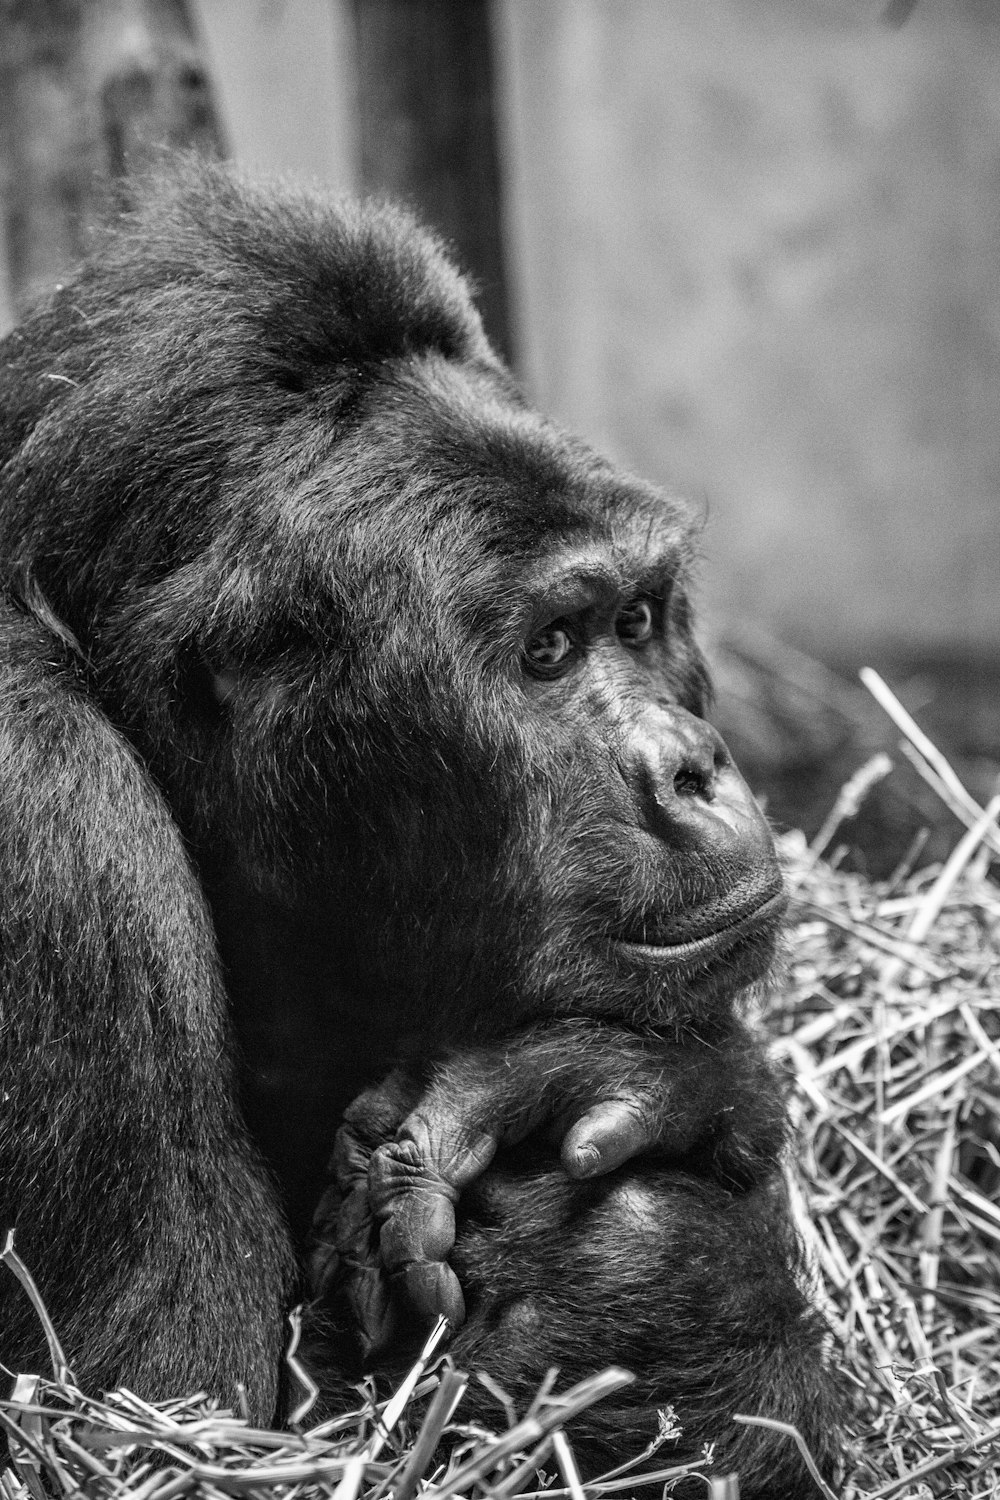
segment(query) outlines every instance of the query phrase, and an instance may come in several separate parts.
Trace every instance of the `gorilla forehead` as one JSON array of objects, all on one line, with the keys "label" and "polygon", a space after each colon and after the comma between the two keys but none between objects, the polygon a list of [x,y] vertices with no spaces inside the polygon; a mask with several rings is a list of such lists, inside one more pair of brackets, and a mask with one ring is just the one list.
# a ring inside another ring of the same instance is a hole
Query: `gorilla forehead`
[{"label": "gorilla forehead", "polygon": [[328,446],[314,472],[283,495],[282,506],[291,528],[334,556],[358,539],[377,565],[385,564],[386,547],[411,564],[458,562],[464,571],[493,558],[509,584],[513,572],[535,594],[557,584],[565,593],[567,576],[623,591],[651,577],[673,576],[690,562],[701,525],[685,502],[619,470],[577,438],[568,435],[524,405],[507,376],[476,361],[456,361],[433,354],[386,366],[355,407],[350,422]]},{"label": "gorilla forehead", "polygon": [[400,211],[380,204],[337,204],[306,193],[255,189],[217,166],[192,163],[150,194],[11,346],[22,362],[0,377],[0,435],[8,442],[6,543],[11,556],[36,568],[57,609],[86,638],[94,621],[166,604],[168,634],[186,634],[198,618],[218,620],[225,605],[232,627],[276,608],[301,615],[363,600],[368,615],[380,588],[404,608],[424,589],[423,609],[448,598],[475,611],[523,612],[526,591],[543,584],[550,557],[599,550],[623,580],[639,576],[650,551],[688,553],[695,527],[685,505],[630,477],[528,409],[486,341],[466,283],[434,239]]},{"label": "gorilla forehead", "polygon": [[222,165],[192,160],[152,180],[130,214],[116,222],[77,286],[116,303],[135,297],[130,317],[147,309],[161,328],[163,308],[154,304],[165,292],[173,292],[170,311],[176,332],[202,321],[206,301],[210,304],[213,344],[220,360],[236,361],[236,370],[270,365],[268,372],[302,388],[345,373],[348,364],[368,366],[421,349],[435,348],[448,355],[494,360],[465,281],[434,236],[398,206],[376,201],[338,200],[286,184],[276,194],[270,185],[250,182]]}]

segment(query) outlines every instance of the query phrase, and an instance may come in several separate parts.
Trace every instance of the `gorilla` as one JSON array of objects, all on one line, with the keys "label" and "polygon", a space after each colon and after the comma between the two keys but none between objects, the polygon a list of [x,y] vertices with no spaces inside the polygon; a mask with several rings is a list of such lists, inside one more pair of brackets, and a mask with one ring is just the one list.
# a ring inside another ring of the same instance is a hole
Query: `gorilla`
[{"label": "gorilla", "polygon": [[[160,174],[100,236],[89,258],[0,345],[0,1022],[5,1045],[0,1140],[0,1227],[14,1226],[80,1381],[157,1398],[200,1387],[229,1403],[240,1387],[255,1422],[281,1418],[285,1312],[298,1295],[316,1202],[311,1356],[333,1402],[357,1368],[392,1371],[414,1327],[443,1310],[459,1330],[454,1349],[522,1392],[552,1362],[571,1375],[621,1356],[640,1376],[629,1421],[594,1418],[593,1447],[617,1450],[654,1405],[674,1404],[697,1444],[726,1427],[755,1495],[810,1492],[790,1446],[729,1425],[737,1407],[798,1422],[825,1455],[838,1410],[780,1184],[786,1118],[780,1087],[744,1012],[772,963],[785,898],[767,824],[706,717],[708,678],[692,632],[689,590],[698,527],[684,502],[624,473],[529,409],[485,338],[467,286],[437,241],[398,209],[247,182],[223,166],[186,161]],[[1,1360],[10,1368],[38,1367],[43,1337],[13,1277],[0,1281]]]}]

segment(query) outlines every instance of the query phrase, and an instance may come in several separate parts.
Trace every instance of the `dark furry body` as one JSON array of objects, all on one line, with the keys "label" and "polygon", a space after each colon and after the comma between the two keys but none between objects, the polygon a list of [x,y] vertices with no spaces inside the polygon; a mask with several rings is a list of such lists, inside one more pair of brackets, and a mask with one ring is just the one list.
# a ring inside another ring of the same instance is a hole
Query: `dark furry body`
[{"label": "dark furry body", "polygon": [[[163,1396],[197,1384],[230,1401],[241,1382],[257,1421],[277,1413],[285,1310],[295,1293],[293,1242],[301,1243],[343,1108],[400,1053],[432,1072],[442,1049],[500,1046],[526,1028],[564,1019],[653,1039],[633,1073],[660,1099],[659,1041],[707,1056],[741,1046],[740,995],[769,965],[775,922],[744,918],[780,898],[771,842],[722,745],[702,721],[708,682],[691,630],[686,581],[695,532],[687,507],[617,470],[526,408],[486,341],[464,284],[436,243],[398,212],[246,187],[222,169],[190,165],[161,185],[0,349],[0,990],[5,1098],[0,1121],[0,1220],[14,1225],[82,1381]],[[508,1218],[513,1266],[550,1279],[560,1250],[596,1266],[555,1177],[556,1238],[547,1241],[532,1208]],[[725,1259],[736,1240],[729,1200],[679,1178],[660,1192],[667,1223],[712,1226]],[[1,1358],[20,1369],[40,1365],[43,1340],[17,1288],[0,1279]],[[580,632],[570,673],[529,673],[526,651],[560,609]],[[779,1206],[759,1258],[774,1268],[764,1305],[782,1306],[791,1255]],[[600,1290],[624,1319],[623,1268],[598,1217],[592,1228],[609,1257]],[[656,629],[639,651],[621,637],[622,602],[641,599]],[[457,1252],[473,1287],[486,1276],[494,1243],[471,1231]],[[684,1285],[687,1242],[669,1230],[654,1274]],[[774,1177],[777,1147],[768,1135],[740,1213]],[[693,1431],[719,1417],[720,1401],[692,1376]],[[710,1134],[740,1103],[722,1077],[703,1121]],[[701,935],[737,923],[740,936],[694,961]],[[619,1063],[606,1048],[590,1092],[606,1091]],[[819,1383],[815,1341],[804,1340],[800,1367]],[[664,1295],[658,1323],[678,1328],[678,1303]]]}]

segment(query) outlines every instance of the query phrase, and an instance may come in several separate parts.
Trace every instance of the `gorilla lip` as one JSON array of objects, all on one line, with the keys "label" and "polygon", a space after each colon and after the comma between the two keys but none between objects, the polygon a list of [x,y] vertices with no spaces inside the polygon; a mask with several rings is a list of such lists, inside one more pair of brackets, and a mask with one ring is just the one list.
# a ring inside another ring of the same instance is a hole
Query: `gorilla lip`
[{"label": "gorilla lip", "polygon": [[730,949],[743,939],[777,923],[787,906],[788,896],[783,886],[776,890],[772,887],[770,893],[721,926],[680,942],[660,943],[620,939],[614,944],[619,953],[649,961],[659,959],[674,964],[703,961],[720,955]]}]

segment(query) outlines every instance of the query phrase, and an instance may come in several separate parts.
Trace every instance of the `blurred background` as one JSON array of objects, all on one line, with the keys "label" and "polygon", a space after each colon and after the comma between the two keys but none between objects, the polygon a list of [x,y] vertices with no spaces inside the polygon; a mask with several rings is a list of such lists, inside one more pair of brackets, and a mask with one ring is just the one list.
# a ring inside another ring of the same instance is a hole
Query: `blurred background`
[{"label": "blurred background", "polygon": [[401,195],[444,234],[478,282],[485,321],[533,401],[632,469],[689,495],[706,516],[700,611],[719,686],[716,718],[774,818],[815,831],[845,779],[880,746],[902,763],[841,831],[869,872],[886,873],[929,830],[922,859],[953,843],[959,828],[897,750],[898,732],[856,680],[860,664],[876,666],[983,802],[1000,773],[1000,11],[996,0],[0,0],[0,332],[81,255],[104,180],[127,202],[127,176],[164,145],[193,148],[342,191]]}]

